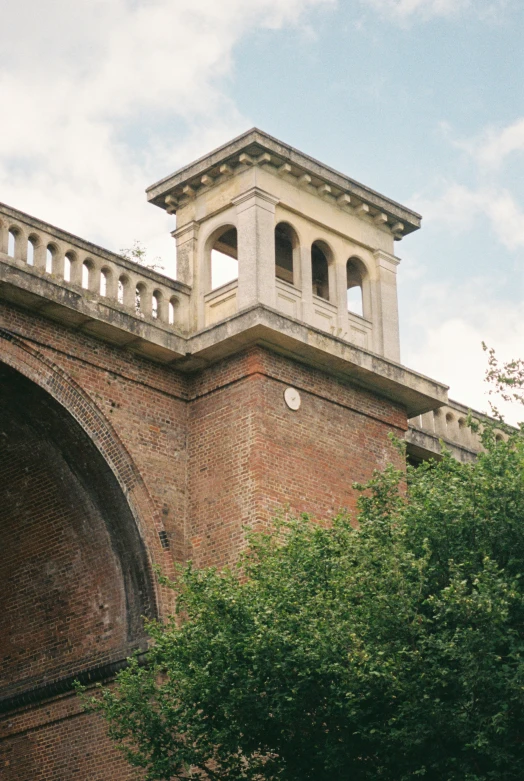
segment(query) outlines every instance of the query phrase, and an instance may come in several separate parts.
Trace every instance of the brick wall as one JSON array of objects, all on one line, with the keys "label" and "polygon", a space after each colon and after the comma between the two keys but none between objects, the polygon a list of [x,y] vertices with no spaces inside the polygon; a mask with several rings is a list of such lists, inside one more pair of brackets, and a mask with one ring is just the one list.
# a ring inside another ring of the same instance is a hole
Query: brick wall
[{"label": "brick wall", "polygon": [[[171,596],[155,587],[150,564],[157,563],[169,574],[174,561],[190,556],[200,565],[226,562],[236,555],[243,542],[243,524],[265,522],[282,506],[325,520],[344,507],[355,509],[352,481],[368,479],[373,469],[398,458],[386,435],[406,429],[406,413],[395,405],[316,370],[257,347],[188,376],[26,312],[0,304],[0,326],[12,335],[0,340],[0,438],[4,443],[0,493],[2,570],[0,574],[0,595],[7,607],[0,619],[0,651],[6,660],[0,683],[0,699],[57,677],[115,659],[140,640],[139,612],[167,612]],[[35,781],[71,779],[130,779],[122,760],[102,737],[100,720],[80,714],[74,697],[63,696],[11,711],[0,719],[0,777]],[[283,391],[291,385],[301,394],[301,408],[294,413],[285,405]]]},{"label": "brick wall", "polygon": [[126,648],[127,628],[124,587],[120,563],[112,548],[110,538],[101,512],[56,447],[18,417],[12,406],[6,406],[4,397],[0,410],[0,426],[3,442],[0,452],[0,471],[3,488],[0,492],[0,546],[2,565],[0,573],[0,658],[3,696],[76,672],[81,666],[107,663]]},{"label": "brick wall", "polygon": [[47,703],[43,706],[23,710],[0,722],[0,778],[4,781],[135,781],[140,777],[139,773],[128,765],[121,753],[105,734],[104,723],[96,716],[82,713],[76,697],[69,695]]},{"label": "brick wall", "polygon": [[[307,512],[319,519],[329,519],[341,509],[355,510],[356,496],[352,483],[370,478],[373,470],[400,458],[388,438],[389,431],[400,435],[406,428],[406,416],[402,409],[363,390],[351,387],[320,372],[259,348],[255,348],[205,371],[193,380],[189,417],[189,489],[188,538],[190,555],[200,565],[226,562],[243,542],[242,526],[249,523],[266,522],[284,507],[294,514]],[[290,386],[298,389],[301,396],[301,408],[294,413],[284,402],[284,389]]]}]

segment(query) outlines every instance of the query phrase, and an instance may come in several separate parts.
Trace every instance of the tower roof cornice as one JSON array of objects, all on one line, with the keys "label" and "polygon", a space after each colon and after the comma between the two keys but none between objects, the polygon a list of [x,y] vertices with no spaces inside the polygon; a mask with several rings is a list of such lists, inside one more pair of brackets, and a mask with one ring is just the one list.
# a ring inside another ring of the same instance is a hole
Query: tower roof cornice
[{"label": "tower roof cornice", "polygon": [[243,134],[147,188],[148,201],[172,213],[198,195],[223,182],[228,178],[253,166],[260,166],[323,199],[330,200],[342,208],[358,215],[369,215],[386,225],[397,239],[418,229],[421,224],[421,215],[394,201],[256,128],[252,128]]}]

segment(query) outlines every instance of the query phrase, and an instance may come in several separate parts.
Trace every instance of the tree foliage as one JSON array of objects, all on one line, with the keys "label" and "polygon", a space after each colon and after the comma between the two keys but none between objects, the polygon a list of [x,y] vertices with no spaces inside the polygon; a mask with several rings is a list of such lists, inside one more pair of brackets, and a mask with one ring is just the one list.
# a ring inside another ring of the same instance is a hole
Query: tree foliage
[{"label": "tree foliage", "polygon": [[146,249],[139,240],[134,240],[132,248],[122,248],[120,251],[120,255],[126,259],[137,264],[154,271],[164,271],[165,268],[160,257],[156,257],[151,260],[148,257]]},{"label": "tree foliage", "polygon": [[[489,347],[484,343],[482,343],[484,351],[488,353],[488,367],[486,373],[486,379],[490,385],[489,393],[502,399],[507,402],[515,402],[524,406],[524,359],[514,359],[506,362],[501,366],[494,349]],[[491,403],[492,412],[495,418],[503,422],[503,417],[500,413],[495,405]]]},{"label": "tree foliage", "polygon": [[524,439],[517,431],[497,442],[493,426],[482,433],[486,450],[474,464],[460,464],[445,452],[441,460],[402,471],[389,467],[360,489],[358,525],[342,514],[328,527],[303,518],[276,522],[269,530],[249,535],[249,545],[238,566],[227,570],[183,568],[172,586],[177,592],[177,613],[169,622],[148,624],[153,644],[144,665],[137,658],[117,678],[114,688],[103,688],[89,701],[107,720],[111,736],[118,741],[132,764],[145,769],[147,779],[201,778],[212,781],[378,781],[405,781],[419,777],[432,781],[514,781],[523,777],[524,749]]}]

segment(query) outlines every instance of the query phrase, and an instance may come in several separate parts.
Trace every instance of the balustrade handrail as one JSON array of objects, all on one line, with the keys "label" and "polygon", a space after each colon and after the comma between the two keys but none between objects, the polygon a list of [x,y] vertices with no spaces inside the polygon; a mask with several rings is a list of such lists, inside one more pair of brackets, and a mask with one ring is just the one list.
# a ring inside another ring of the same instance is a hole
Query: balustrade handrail
[{"label": "balustrade handrail", "polygon": [[[124,257],[120,254],[113,252],[57,227],[0,202],[0,214],[12,221],[23,223],[26,227],[33,228],[36,232],[40,231],[51,239],[55,239],[69,246],[71,250],[81,250],[89,257],[93,256],[110,262],[127,270],[136,275],[143,276],[154,282],[166,286],[171,287],[176,291],[189,294],[191,289],[188,285]],[[4,226],[9,230],[11,224]]]},{"label": "balustrade handrail", "polygon": [[[493,422],[489,415],[470,408],[449,398],[447,404],[409,420],[409,427],[435,438],[442,439],[473,452],[479,452],[483,449],[479,433],[472,430],[466,423],[469,413],[475,422]],[[506,440],[508,435],[505,431],[497,429],[496,436]]]},{"label": "balustrade handrail", "polygon": [[[92,243],[4,204],[0,203],[0,254],[3,259],[38,275],[48,275],[61,284],[83,289],[86,296],[96,296],[105,303],[111,303],[142,319],[146,318],[173,327],[179,331],[187,331],[186,319],[191,288],[187,285]],[[11,236],[14,244],[10,248]]]}]

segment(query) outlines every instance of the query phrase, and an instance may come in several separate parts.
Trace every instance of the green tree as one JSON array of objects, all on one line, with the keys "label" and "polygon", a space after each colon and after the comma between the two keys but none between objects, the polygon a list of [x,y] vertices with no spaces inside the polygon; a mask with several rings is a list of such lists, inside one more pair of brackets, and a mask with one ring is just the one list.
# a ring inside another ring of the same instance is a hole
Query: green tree
[{"label": "green tree", "polygon": [[442,460],[401,471],[390,467],[360,488],[358,524],[342,514],[328,528],[304,518],[277,522],[268,530],[250,535],[247,550],[237,566],[227,570],[183,568],[172,586],[177,592],[177,614],[165,624],[149,623],[153,644],[144,664],[136,658],[117,678],[114,688],[103,688],[89,701],[108,721],[110,734],[122,747],[132,765],[145,769],[146,779],[199,778],[212,781],[267,779],[278,781],[405,781],[419,777],[433,781],[521,781],[524,763],[524,438],[514,430],[503,443],[496,440],[494,427],[488,426],[482,434],[486,450],[474,464],[460,464],[444,453]]},{"label": "green tree", "polygon": [[160,257],[155,257],[152,261],[148,258],[146,249],[139,240],[134,240],[132,248],[122,248],[120,251],[121,256],[130,261],[154,271],[164,271],[165,268]]}]

